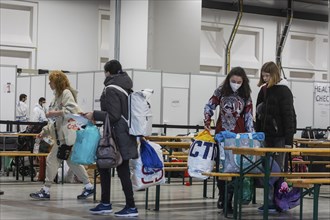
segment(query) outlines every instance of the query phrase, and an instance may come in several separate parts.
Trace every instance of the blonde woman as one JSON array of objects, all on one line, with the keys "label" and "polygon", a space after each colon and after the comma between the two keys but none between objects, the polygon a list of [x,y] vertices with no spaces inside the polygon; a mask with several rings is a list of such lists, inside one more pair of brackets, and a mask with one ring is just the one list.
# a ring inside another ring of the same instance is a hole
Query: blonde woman
[{"label": "blonde woman", "polygon": [[[293,95],[286,80],[281,78],[280,70],[274,62],[270,61],[263,64],[260,75],[260,79],[258,85],[261,88],[258,95],[256,106],[256,131],[265,132],[265,147],[291,147],[293,143],[293,137],[296,130],[296,116],[293,103]],[[285,170],[285,153],[279,153],[273,157],[282,171]],[[274,194],[274,186],[270,184],[269,199],[269,212],[276,212],[276,207],[273,200]],[[263,211],[263,206],[259,207],[259,211]]]},{"label": "blonde woman", "polygon": [[[64,117],[67,114],[76,114],[82,112],[77,103],[77,91],[72,88],[66,75],[60,71],[52,71],[49,75],[49,84],[54,94],[54,98],[49,106],[49,110],[46,114],[46,116],[49,120],[48,124],[44,127],[42,131],[38,136],[40,138],[50,135],[54,141],[54,144],[46,160],[46,174],[45,183],[39,192],[29,194],[31,198],[42,200],[50,200],[50,188],[53,181],[57,174],[57,171],[61,164],[62,160],[58,159],[57,156],[59,145],[66,144],[65,141],[67,138],[68,133],[63,131],[62,126],[65,122]],[[83,192],[77,196],[77,199],[85,199],[94,193],[93,185],[90,182],[85,168],[81,165],[73,164],[70,159],[66,160],[68,165],[73,172],[84,185]],[[57,144],[57,139],[60,144]]]}]

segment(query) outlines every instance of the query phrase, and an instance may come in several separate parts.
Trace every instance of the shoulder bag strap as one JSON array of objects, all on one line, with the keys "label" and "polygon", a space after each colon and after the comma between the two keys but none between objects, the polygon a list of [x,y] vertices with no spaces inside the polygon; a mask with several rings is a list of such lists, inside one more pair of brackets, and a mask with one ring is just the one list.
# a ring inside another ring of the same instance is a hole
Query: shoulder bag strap
[{"label": "shoulder bag strap", "polygon": [[58,134],[56,126],[56,122],[54,122],[55,133],[56,137],[56,142],[58,146],[60,146],[60,142],[58,138]]}]

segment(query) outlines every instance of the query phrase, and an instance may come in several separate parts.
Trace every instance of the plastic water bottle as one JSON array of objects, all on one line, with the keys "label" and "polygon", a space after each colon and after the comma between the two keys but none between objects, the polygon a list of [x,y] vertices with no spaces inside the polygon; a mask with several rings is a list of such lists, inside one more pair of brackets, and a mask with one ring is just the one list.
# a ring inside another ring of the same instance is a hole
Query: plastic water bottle
[{"label": "plastic water bottle", "polygon": [[40,140],[41,139],[37,138],[36,137],[35,142],[33,150],[33,154],[34,152],[35,154],[39,153],[40,141]]},{"label": "plastic water bottle", "polygon": [[50,145],[52,145],[52,142],[50,138],[46,137],[44,137],[43,140]]}]

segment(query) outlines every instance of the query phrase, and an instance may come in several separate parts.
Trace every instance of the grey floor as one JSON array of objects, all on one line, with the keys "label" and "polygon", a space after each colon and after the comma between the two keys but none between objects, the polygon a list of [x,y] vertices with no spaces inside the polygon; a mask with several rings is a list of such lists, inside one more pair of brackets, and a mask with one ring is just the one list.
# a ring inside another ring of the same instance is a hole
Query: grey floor
[{"label": "grey floor", "polygon": [[[0,220],[28,219],[55,219],[53,220],[66,219],[74,220],[87,219],[99,220],[108,219],[129,219],[131,218],[120,218],[116,217],[112,214],[104,216],[90,215],[88,210],[98,204],[91,198],[81,201],[75,199],[82,189],[82,184],[54,184],[51,189],[51,201],[37,201],[33,200],[29,197],[29,193],[34,192],[40,189],[41,182],[31,182],[26,178],[24,182],[15,180],[14,177],[0,176],[0,190],[4,191],[4,195],[0,195]],[[202,220],[221,219],[225,219],[223,215],[216,207],[216,203],[217,199],[208,198],[202,199],[202,182],[194,180],[191,186],[182,185],[181,179],[172,179],[171,184],[166,184],[161,187],[161,191],[160,212],[153,211],[154,205],[155,187],[151,187],[149,191],[150,200],[149,205],[150,210],[145,210],[145,192],[135,192],[136,203],[139,211],[139,217],[131,219],[167,219],[186,220],[197,219]],[[322,186],[319,204],[319,219],[330,220],[330,186]],[[257,204],[251,204],[243,207],[243,219],[263,219],[263,216],[257,210],[262,200],[262,189],[257,189]],[[124,199],[120,184],[117,176],[112,179],[112,202],[114,211],[120,210],[124,205]],[[270,215],[269,219],[299,219],[299,209],[298,207],[284,213],[278,213]],[[313,198],[308,196],[304,201],[304,219],[312,219]],[[212,195],[212,184],[209,180],[208,197]],[[97,200],[100,200],[100,186],[98,183],[97,188]]]}]

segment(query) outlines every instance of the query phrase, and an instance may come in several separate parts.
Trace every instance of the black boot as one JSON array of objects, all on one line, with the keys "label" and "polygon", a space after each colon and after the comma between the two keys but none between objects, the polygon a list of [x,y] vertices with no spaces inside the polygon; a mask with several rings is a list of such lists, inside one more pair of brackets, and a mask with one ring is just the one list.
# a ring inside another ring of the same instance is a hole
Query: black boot
[{"label": "black boot", "polygon": [[229,214],[233,214],[233,206],[232,205],[233,193],[228,193],[227,197],[228,195],[227,202],[227,213]]},{"label": "black boot", "polygon": [[217,208],[219,209],[223,209],[225,202],[224,203],[225,193],[225,181],[219,180],[218,179],[217,184],[219,191],[219,197],[217,203]]},{"label": "black boot", "polygon": [[219,209],[223,209],[224,205],[224,196],[223,195],[219,195],[219,197],[217,203],[217,208]]}]

